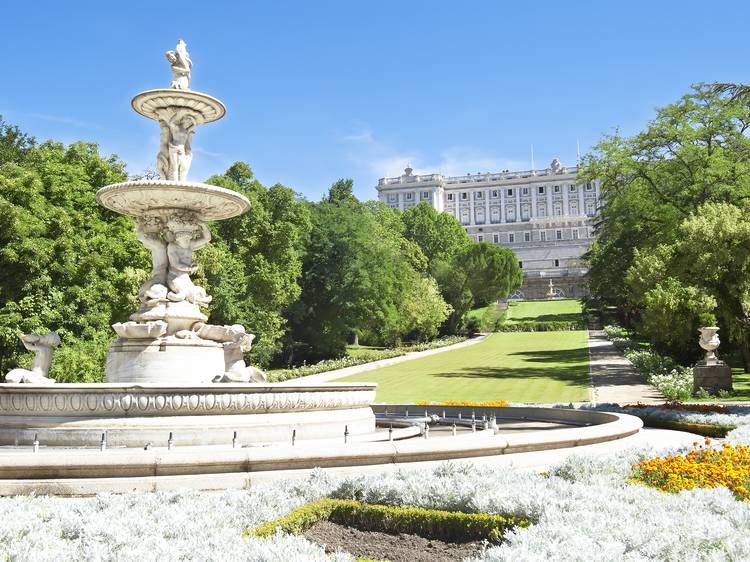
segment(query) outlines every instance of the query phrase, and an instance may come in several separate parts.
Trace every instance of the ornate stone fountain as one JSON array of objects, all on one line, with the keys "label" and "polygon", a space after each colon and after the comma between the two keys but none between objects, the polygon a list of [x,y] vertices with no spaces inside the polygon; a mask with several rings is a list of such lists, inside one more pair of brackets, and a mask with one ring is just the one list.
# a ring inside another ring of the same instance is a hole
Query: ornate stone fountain
[{"label": "ornate stone fountain", "polygon": [[246,211],[251,205],[245,196],[229,190],[201,183],[188,182],[187,177],[192,161],[191,140],[197,126],[220,119],[226,114],[225,105],[211,96],[190,90],[192,63],[183,40],[179,40],[176,50],[166,53],[172,66],[173,78],[170,88],[150,90],[136,95],[132,102],[135,112],[158,122],[161,130],[156,166],[161,180],[132,181],[106,186],[97,193],[97,201],[108,209],[135,217],[137,237],[152,254],[152,273],[140,290],[141,309],[130,317],[130,321],[112,326],[120,337],[111,347],[106,364],[106,382],[144,382],[205,383],[224,379],[235,382],[262,381],[261,372],[238,365],[237,350],[249,350],[253,336],[245,333],[243,326],[210,326],[204,310],[212,300],[205,290],[192,282],[190,275],[196,270],[192,253],[210,242],[211,235],[206,222],[234,217]]},{"label": "ornate stone fountain", "polygon": [[251,204],[243,194],[211,185],[186,181],[192,161],[191,140],[197,126],[220,119],[227,113],[223,104],[214,97],[190,89],[192,62],[182,39],[174,50],[166,53],[172,68],[171,87],[140,92],[131,100],[134,111],[159,123],[161,133],[156,165],[160,179],[130,181],[106,186],[97,192],[97,200],[103,207],[134,217],[138,240],[152,253],[152,273],[139,290],[140,308],[128,321],[112,325],[119,338],[111,345],[106,362],[105,384],[56,384],[45,376],[52,348],[47,349],[46,363],[31,371],[17,370],[0,388],[0,444],[31,442],[35,435],[46,445],[96,445],[105,432],[110,445],[130,447],[166,443],[170,435],[174,444],[203,445],[232,442],[267,442],[288,440],[293,432],[299,440],[375,432],[375,418],[369,406],[374,398],[374,384],[265,385],[262,371],[245,365],[242,354],[250,349],[254,337],[242,325],[221,326],[208,324],[207,308],[212,296],[190,279],[196,268],[192,253],[211,241],[207,222],[235,217],[248,210]]}]

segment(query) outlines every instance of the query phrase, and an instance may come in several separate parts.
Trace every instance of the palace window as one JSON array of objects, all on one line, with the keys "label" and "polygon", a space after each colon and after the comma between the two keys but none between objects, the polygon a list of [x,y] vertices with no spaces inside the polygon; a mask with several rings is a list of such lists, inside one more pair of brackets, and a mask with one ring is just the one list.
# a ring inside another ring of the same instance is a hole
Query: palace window
[{"label": "palace window", "polygon": [[515,237],[514,233],[509,233],[508,236],[508,242],[510,243],[514,243],[515,241]]},{"label": "palace window", "polygon": [[508,221],[515,221],[515,208],[511,206],[510,206],[506,208],[506,217]]},{"label": "palace window", "polygon": [[495,244],[499,244],[499,235],[498,233],[494,233],[493,236],[493,241]]},{"label": "palace window", "polygon": [[389,194],[388,197],[388,201],[391,202],[396,202],[398,199],[398,195],[394,194]]},{"label": "palace window", "polygon": [[573,240],[575,240],[579,239],[579,230],[576,228],[572,230],[572,236]]},{"label": "palace window", "polygon": [[520,261],[517,263],[519,264],[519,268],[522,269],[523,269],[523,263],[524,262]]},{"label": "palace window", "polygon": [[527,195],[529,194],[529,190],[528,187],[523,187],[522,190],[522,195],[526,196]]},{"label": "palace window", "polygon": [[561,190],[559,185],[555,185],[553,191],[555,193],[560,193]]},{"label": "palace window", "polygon": [[563,234],[562,230],[556,230],[556,239],[558,240],[562,240],[563,238]]},{"label": "palace window", "polygon": [[576,186],[574,184],[570,184],[569,187],[569,192],[574,193],[577,191]]},{"label": "palace window", "polygon": [[513,190],[512,188],[508,188],[506,194],[508,197],[512,197],[513,195]]},{"label": "palace window", "polygon": [[430,196],[430,192],[426,191],[422,191],[424,192],[421,192],[421,199],[424,200],[428,200]]},{"label": "palace window", "polygon": [[578,202],[574,201],[570,203],[570,214],[573,215],[578,215]]},{"label": "palace window", "polygon": [[484,240],[484,236],[480,234],[481,235],[477,235],[477,241],[479,242],[483,242]]},{"label": "palace window", "polygon": [[595,213],[595,205],[594,201],[587,201],[586,204],[586,214],[592,217]]},{"label": "palace window", "polygon": [[562,211],[562,206],[560,203],[556,203],[553,207],[553,212],[554,216],[562,216],[563,212]]},{"label": "palace window", "polygon": [[546,217],[547,213],[546,205],[544,204],[539,204],[537,208],[537,215],[540,217]]},{"label": "palace window", "polygon": [[410,201],[413,200],[413,193],[407,193],[406,196],[406,200]]},{"label": "palace window", "polygon": [[555,259],[554,261],[554,265],[555,267],[559,267],[559,259]]},{"label": "palace window", "polygon": [[469,218],[470,220],[469,214],[469,210],[467,209],[462,209],[460,214],[461,216],[461,223],[465,225],[470,223],[469,222]]},{"label": "palace window", "polygon": [[588,182],[587,181],[585,190],[591,192],[589,191],[593,191],[593,186],[591,182]]},{"label": "palace window", "polygon": [[483,198],[483,192],[479,191],[481,192],[475,192],[475,199],[477,199],[479,200]]},{"label": "palace window", "polygon": [[497,207],[493,207],[491,210],[491,222],[499,222],[500,220],[500,211]]},{"label": "palace window", "polygon": [[494,198],[498,198],[499,196],[499,190],[492,190],[491,193],[491,197]]},{"label": "palace window", "polygon": [[540,241],[546,242],[547,240],[547,234],[546,230],[539,231]]},{"label": "palace window", "polygon": [[521,206],[521,212],[522,220],[529,220],[530,216],[530,206],[526,204]]},{"label": "palace window", "polygon": [[448,194],[447,195],[447,200],[450,201],[454,201],[454,194],[450,193]]},{"label": "palace window", "polygon": [[530,242],[531,240],[531,233],[527,231],[528,232],[524,232],[524,241],[526,242]]},{"label": "palace window", "polygon": [[468,193],[466,192],[462,192],[461,195],[461,199],[463,200],[467,200],[468,198]]},{"label": "palace window", "polygon": [[545,187],[543,186],[538,186],[538,194],[543,195],[545,192]]}]

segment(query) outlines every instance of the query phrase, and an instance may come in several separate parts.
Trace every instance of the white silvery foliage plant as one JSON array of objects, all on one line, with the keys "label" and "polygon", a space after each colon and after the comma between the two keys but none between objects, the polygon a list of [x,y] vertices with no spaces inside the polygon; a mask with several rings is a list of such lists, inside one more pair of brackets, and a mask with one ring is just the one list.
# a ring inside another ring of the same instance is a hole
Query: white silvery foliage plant
[{"label": "white silvery foliage plant", "polygon": [[658,406],[651,406],[639,408],[632,408],[622,407],[616,404],[598,404],[596,405],[581,405],[580,409],[592,409],[603,411],[619,412],[633,415],[646,419],[656,419],[699,424],[740,427],[750,425],[750,406],[727,406],[728,413],[710,412],[701,412],[671,409]]},{"label": "white silvery foliage plant", "polygon": [[515,561],[603,561],[621,560],[638,561],[743,560],[750,559],[750,505],[736,501],[726,489],[696,490],[672,495],[625,481],[631,464],[654,455],[653,450],[628,451],[609,460],[593,460],[589,458],[572,458],[550,471],[549,477],[509,469],[491,470],[463,465],[444,466],[434,472],[418,471],[347,479],[332,494],[337,497],[355,498],[392,504],[503,514],[523,515],[531,519],[533,525],[507,532],[502,545],[490,548],[475,559],[476,562]]},{"label": "white silvery foliage plant", "polygon": [[265,521],[276,518],[309,501],[325,495],[330,490],[331,482],[315,473],[308,480],[295,484],[259,486],[249,490],[214,493],[185,492],[133,493],[122,495],[101,495],[94,498],[14,497],[0,499],[0,511],[3,515],[3,523],[0,527],[0,553],[8,560],[38,561],[81,560],[154,561],[173,560],[286,562],[290,560],[333,561],[341,562],[354,560],[349,554],[341,553],[327,555],[322,548],[300,537],[279,534],[268,539],[242,537],[243,531]]}]

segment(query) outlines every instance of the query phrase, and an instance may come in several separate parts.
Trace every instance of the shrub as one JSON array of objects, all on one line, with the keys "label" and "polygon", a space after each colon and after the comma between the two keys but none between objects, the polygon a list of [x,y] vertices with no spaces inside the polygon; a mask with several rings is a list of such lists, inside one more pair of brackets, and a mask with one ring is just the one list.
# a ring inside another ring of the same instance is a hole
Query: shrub
[{"label": "shrub", "polygon": [[399,507],[371,504],[350,500],[332,499],[324,498],[307,504],[278,519],[267,522],[246,533],[247,536],[268,537],[273,536],[279,528],[282,532],[297,534],[301,533],[319,521],[326,519],[339,524],[351,526],[363,530],[386,532],[394,534],[399,533],[415,534],[426,538],[453,541],[486,540],[499,541],[505,531],[513,527],[526,527],[529,523],[527,518],[516,516],[507,516],[482,513],[468,513],[411,507]]},{"label": "shrub", "polygon": [[582,319],[576,322],[558,321],[527,321],[503,324],[499,323],[496,327],[496,331],[503,332],[535,332],[558,331],[565,331],[582,330],[586,329],[585,321]]}]

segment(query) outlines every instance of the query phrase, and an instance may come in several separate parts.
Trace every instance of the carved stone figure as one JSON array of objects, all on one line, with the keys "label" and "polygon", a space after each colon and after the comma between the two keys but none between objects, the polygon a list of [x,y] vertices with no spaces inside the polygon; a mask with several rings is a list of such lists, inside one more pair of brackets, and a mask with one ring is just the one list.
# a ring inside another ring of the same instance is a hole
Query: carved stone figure
[{"label": "carved stone figure", "polygon": [[708,365],[714,365],[723,364],[716,356],[715,351],[719,346],[721,342],[718,333],[720,327],[714,326],[709,327],[703,327],[698,330],[700,334],[699,344],[702,349],[706,351],[706,355],[701,364]]},{"label": "carved stone figure", "polygon": [[171,108],[159,110],[159,121],[161,129],[160,138],[160,150],[157,156],[157,169],[162,179],[174,181],[186,181],[192,161],[191,139],[197,122],[194,114],[189,109],[181,108],[176,109]]},{"label": "carved stone figure", "polygon": [[554,158],[550,164],[550,168],[553,173],[558,173],[562,171],[562,166],[560,161],[559,158]]},{"label": "carved stone figure", "polygon": [[128,339],[155,339],[165,334],[167,330],[167,323],[163,321],[157,321],[139,322],[130,321],[122,323],[116,323],[111,326],[120,337]]},{"label": "carved stone figure", "polygon": [[174,302],[185,301],[202,306],[207,306],[211,299],[203,288],[193,284],[190,275],[196,271],[197,267],[192,258],[193,251],[197,250],[209,243],[211,239],[210,232],[206,224],[196,218],[193,213],[174,213],[168,220],[164,234],[167,242],[167,255],[169,263],[167,277],[167,283],[170,290],[167,294],[167,299]]},{"label": "carved stone figure", "polygon": [[190,90],[192,62],[187,51],[185,42],[180,38],[174,51],[167,51],[166,57],[170,64],[172,69],[172,81],[169,88],[181,90]]},{"label": "carved stone figure", "polygon": [[160,216],[146,215],[137,218],[136,227],[136,236],[151,253],[152,259],[152,269],[151,276],[142,286],[139,292],[139,299],[146,307],[152,307],[167,299],[167,278],[169,262],[168,258],[167,247],[163,232],[165,226]]},{"label": "carved stone figure", "polygon": [[244,326],[238,324],[229,326],[219,326],[199,323],[193,328],[200,338],[222,342],[224,350],[225,372],[222,377],[217,377],[213,382],[266,382],[266,375],[260,370],[251,366],[247,366],[242,353],[250,351],[255,335],[246,333]]},{"label": "carved stone figure", "polygon": [[53,332],[42,335],[33,333],[29,334],[23,334],[19,336],[27,350],[36,352],[30,370],[21,368],[17,368],[10,371],[5,378],[6,382],[13,383],[48,384],[55,383],[55,380],[47,377],[54,349],[60,345],[60,339],[58,334]]}]

